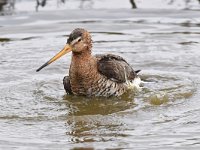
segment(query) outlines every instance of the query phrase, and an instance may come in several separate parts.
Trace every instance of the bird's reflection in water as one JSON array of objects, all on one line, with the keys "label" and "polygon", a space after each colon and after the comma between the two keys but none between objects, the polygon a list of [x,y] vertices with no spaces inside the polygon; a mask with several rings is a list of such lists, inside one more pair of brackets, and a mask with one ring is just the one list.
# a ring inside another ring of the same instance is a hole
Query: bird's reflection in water
[{"label": "bird's reflection in water", "polygon": [[[134,108],[136,105],[134,102],[134,94],[127,93],[120,97],[110,97],[112,98],[95,97],[91,98],[76,96],[65,95],[63,98],[68,109],[69,109],[69,113],[66,119],[66,134],[71,137],[70,141],[77,143],[91,142],[98,141],[109,141],[111,137],[116,136],[111,134],[118,134],[116,133],[110,133],[104,132],[104,129],[108,129],[106,130],[114,132],[119,130],[123,124],[120,120],[115,114],[116,113],[121,111],[125,111],[125,110]],[[119,133],[120,135],[117,136],[124,136]],[[106,135],[105,137],[102,135]]]},{"label": "bird's reflection in water", "polygon": [[127,93],[119,97],[112,97],[108,98],[102,97],[90,97],[92,98],[78,96],[64,95],[64,97],[63,98],[67,106],[70,110],[68,111],[70,111],[69,115],[77,116],[92,115],[106,115],[129,109],[135,106],[134,99],[134,94]]}]

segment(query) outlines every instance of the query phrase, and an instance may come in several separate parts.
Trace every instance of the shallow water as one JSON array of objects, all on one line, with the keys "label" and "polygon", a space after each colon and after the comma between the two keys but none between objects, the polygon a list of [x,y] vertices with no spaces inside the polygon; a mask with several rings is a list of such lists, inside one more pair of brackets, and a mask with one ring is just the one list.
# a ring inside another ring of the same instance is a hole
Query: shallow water
[{"label": "shallow water", "polygon": [[[145,10],[141,9],[137,10],[122,9],[104,10],[58,10],[33,13],[22,13],[0,17],[0,91],[0,149],[66,149],[85,148],[104,149],[108,148],[131,149],[200,149],[200,119],[199,115],[200,111],[200,93],[199,61],[200,55],[199,51],[200,43],[200,15],[198,11],[180,10]],[[91,32],[94,42],[93,53],[113,53],[124,57],[136,70],[141,69],[140,75],[143,81],[143,88],[140,92],[123,96],[119,98],[90,98],[71,96],[66,95],[62,83],[62,79],[68,72],[71,56],[67,55],[38,73],[34,71],[61,49],[64,45],[70,32],[76,27],[82,27],[87,29]]]}]

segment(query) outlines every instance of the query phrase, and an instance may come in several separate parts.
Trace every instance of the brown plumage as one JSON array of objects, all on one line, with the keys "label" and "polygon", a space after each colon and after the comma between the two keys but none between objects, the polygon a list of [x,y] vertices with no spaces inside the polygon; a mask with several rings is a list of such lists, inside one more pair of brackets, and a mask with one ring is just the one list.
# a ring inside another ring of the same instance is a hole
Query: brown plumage
[{"label": "brown plumage", "polygon": [[134,71],[132,67],[121,57],[116,55],[111,54],[103,55],[99,55],[99,54],[95,56],[97,59],[97,67],[99,72],[107,77],[107,78],[112,80],[118,83],[121,83],[126,82],[126,77],[127,79],[128,80],[134,80],[134,79],[137,75],[137,73],[141,70]]},{"label": "brown plumage", "polygon": [[92,40],[90,34],[84,29],[77,28],[69,36],[68,41],[67,39],[67,44],[64,49],[42,66],[36,71],[39,71],[44,67],[51,63],[66,53],[72,50],[72,59],[69,72],[69,76],[64,77],[63,81],[64,87],[67,93],[71,94],[89,96],[107,96],[105,97],[114,96],[119,96],[126,92],[130,87],[130,85],[135,86],[131,83],[137,78],[137,73],[141,70],[134,71],[132,67],[121,57],[116,55],[111,54],[91,56],[92,44]]}]

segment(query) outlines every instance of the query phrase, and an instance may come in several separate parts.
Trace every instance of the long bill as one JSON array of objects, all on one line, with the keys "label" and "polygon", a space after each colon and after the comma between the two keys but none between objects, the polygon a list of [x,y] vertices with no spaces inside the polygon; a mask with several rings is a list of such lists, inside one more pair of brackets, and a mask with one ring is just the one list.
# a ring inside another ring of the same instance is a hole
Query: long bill
[{"label": "long bill", "polygon": [[71,46],[68,44],[65,45],[65,46],[61,51],[48,61],[36,70],[36,72],[38,72],[45,67],[58,59],[62,56],[64,55],[72,50]]}]

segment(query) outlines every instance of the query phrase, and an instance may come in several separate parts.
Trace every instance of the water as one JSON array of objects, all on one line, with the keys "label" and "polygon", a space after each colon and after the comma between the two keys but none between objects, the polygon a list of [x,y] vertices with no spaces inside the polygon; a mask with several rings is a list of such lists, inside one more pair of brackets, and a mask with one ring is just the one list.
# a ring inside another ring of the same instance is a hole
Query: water
[{"label": "water", "polygon": [[[0,149],[74,149],[79,148],[104,149],[108,148],[129,149],[200,149],[200,143],[200,98],[199,56],[200,38],[200,18],[199,11],[185,10],[140,9],[136,10],[118,8],[110,10],[95,9],[89,10],[61,10],[34,12],[22,12],[12,15],[0,17],[0,91]],[[141,69],[140,75],[144,83],[142,92],[126,95],[119,98],[89,98],[66,95],[62,84],[62,79],[68,72],[71,59],[70,53],[37,74],[35,70],[60,50],[64,45],[70,32],[76,27],[83,27],[90,31],[94,40],[93,54],[102,53],[113,53],[124,57],[136,70]]]}]

